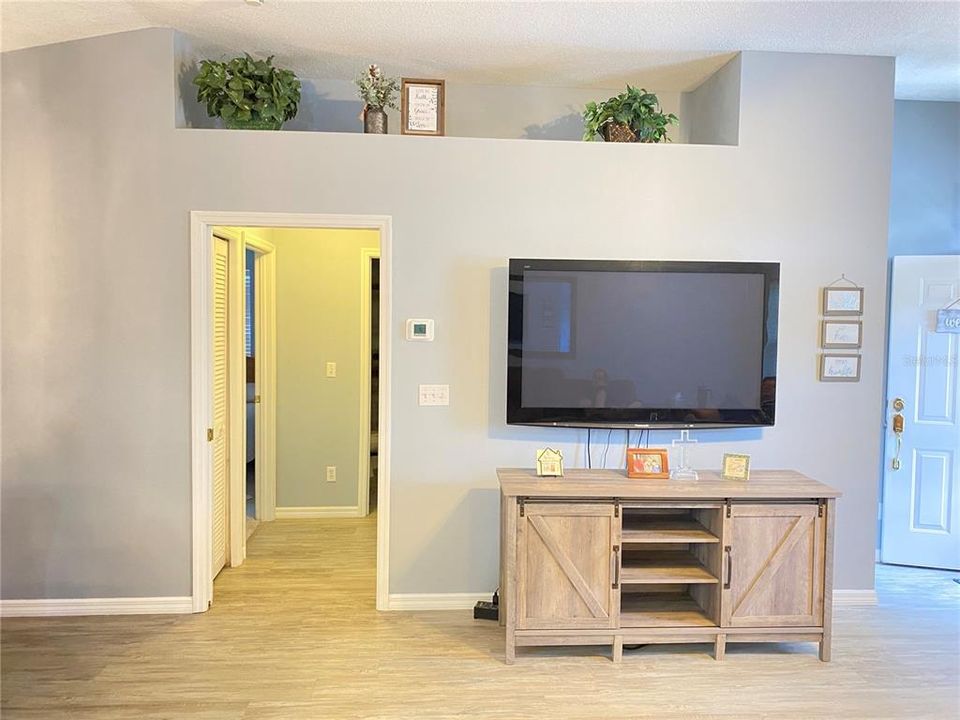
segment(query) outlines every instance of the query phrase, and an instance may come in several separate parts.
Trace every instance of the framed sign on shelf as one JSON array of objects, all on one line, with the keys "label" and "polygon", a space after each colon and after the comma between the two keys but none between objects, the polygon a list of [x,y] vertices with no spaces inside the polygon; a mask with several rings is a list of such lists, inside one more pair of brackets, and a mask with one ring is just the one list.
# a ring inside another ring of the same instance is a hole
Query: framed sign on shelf
[{"label": "framed sign on shelf", "polygon": [[445,132],[444,124],[445,104],[445,80],[402,78],[401,85],[401,134],[414,135],[443,136]]}]

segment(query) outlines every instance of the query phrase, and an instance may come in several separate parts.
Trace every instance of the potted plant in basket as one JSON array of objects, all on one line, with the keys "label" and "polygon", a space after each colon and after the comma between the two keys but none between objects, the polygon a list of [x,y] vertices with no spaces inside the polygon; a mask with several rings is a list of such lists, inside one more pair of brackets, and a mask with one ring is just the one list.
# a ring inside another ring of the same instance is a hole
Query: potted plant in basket
[{"label": "potted plant in basket", "polygon": [[301,83],[293,72],[273,65],[273,55],[261,61],[247,54],[225,62],[209,60],[201,60],[200,71],[192,82],[198,86],[197,101],[205,103],[209,117],[222,117],[226,127],[233,129],[260,129],[279,130],[284,122],[296,116],[301,96]]},{"label": "potted plant in basket", "polygon": [[583,140],[592,141],[599,134],[607,142],[635,142],[650,143],[669,142],[667,131],[669,125],[678,123],[678,118],[673,114],[664,114],[656,95],[642,88],[638,89],[627,85],[626,92],[599,103],[589,102],[583,114],[584,124]]},{"label": "potted plant in basket", "polygon": [[380,68],[375,64],[371,64],[364,73],[357,77],[355,82],[360,92],[360,97],[364,103],[362,114],[364,133],[387,134],[387,116],[384,108],[397,109],[396,98],[399,88],[399,83],[397,79],[384,76]]}]

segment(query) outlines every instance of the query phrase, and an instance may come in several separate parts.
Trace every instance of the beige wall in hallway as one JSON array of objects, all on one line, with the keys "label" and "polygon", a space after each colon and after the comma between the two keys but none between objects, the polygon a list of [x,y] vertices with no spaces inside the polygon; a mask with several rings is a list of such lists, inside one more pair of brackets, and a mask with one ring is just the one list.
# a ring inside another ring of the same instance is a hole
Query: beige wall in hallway
[{"label": "beige wall in hallway", "polygon": [[[370,290],[361,288],[361,250],[379,248],[379,233],[375,230],[351,229],[274,229],[269,236],[276,247],[277,333],[277,507],[356,507],[359,473],[360,373],[360,350],[362,334],[369,331],[361,320],[361,294]],[[329,465],[337,466],[337,482],[326,482],[325,469]],[[337,377],[326,377],[326,362],[336,362]]]}]

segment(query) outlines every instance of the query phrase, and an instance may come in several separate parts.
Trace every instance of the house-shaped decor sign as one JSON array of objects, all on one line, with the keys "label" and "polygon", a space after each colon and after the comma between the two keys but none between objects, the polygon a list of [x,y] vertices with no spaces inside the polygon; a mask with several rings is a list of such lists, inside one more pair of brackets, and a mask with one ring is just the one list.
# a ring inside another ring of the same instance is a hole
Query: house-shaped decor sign
[{"label": "house-shaped decor sign", "polygon": [[551,476],[558,477],[563,476],[563,463],[561,451],[548,448],[537,450],[537,476]]}]

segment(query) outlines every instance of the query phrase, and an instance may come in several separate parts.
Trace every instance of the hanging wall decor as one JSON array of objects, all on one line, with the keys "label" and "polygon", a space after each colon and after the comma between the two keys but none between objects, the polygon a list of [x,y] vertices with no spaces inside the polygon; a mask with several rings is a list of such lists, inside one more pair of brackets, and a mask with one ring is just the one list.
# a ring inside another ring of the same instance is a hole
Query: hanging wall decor
[{"label": "hanging wall decor", "polygon": [[935,332],[940,333],[960,334],[960,307],[953,307],[960,304],[960,297],[945,307],[937,311],[936,324]]},{"label": "hanging wall decor", "polygon": [[[859,350],[862,346],[863,321],[859,318],[863,315],[864,289],[841,274],[839,278],[822,288],[820,346],[822,350]],[[818,379],[823,382],[858,382],[861,374],[861,354],[845,354],[834,352],[822,352],[819,358]]]},{"label": "hanging wall decor", "polygon": [[849,280],[842,274],[841,277],[822,289],[822,315],[827,316],[839,316],[862,315],[863,311],[863,288]]}]

